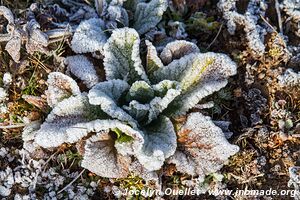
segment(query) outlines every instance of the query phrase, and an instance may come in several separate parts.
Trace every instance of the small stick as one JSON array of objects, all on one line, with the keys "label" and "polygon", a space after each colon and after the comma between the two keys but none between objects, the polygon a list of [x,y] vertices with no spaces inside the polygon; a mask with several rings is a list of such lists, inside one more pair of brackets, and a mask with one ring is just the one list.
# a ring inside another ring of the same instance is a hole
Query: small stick
[{"label": "small stick", "polygon": [[221,24],[217,34],[213,40],[206,49],[207,51],[209,49],[216,40],[218,37],[222,29],[223,25],[224,24]]},{"label": "small stick", "polygon": [[279,4],[278,0],[275,0],[275,8],[277,13],[278,23],[279,29],[281,34],[283,34],[283,30],[282,25],[281,15],[280,11]]},{"label": "small stick", "polygon": [[25,126],[25,124],[12,124],[14,125],[0,126],[0,129],[7,129],[20,128]]},{"label": "small stick", "polygon": [[60,191],[59,190],[57,194],[60,194],[61,193],[74,183],[85,171],[85,169],[84,169],[79,173],[81,174],[79,174],[67,185],[62,189]]}]

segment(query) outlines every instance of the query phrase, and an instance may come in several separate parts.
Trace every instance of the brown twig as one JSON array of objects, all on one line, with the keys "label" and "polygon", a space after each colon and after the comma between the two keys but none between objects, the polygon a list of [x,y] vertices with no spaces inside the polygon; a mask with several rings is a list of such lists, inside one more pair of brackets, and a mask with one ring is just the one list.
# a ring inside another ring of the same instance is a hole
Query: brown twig
[{"label": "brown twig", "polygon": [[206,49],[207,51],[209,49],[216,40],[218,37],[222,29],[223,25],[222,23],[220,26],[217,34],[213,40],[208,46]]},{"label": "brown twig", "polygon": [[275,8],[277,13],[278,23],[279,29],[281,34],[283,34],[283,30],[282,25],[281,15],[280,11],[279,4],[278,0],[275,0]]},{"label": "brown twig", "polygon": [[83,169],[71,182],[62,189],[60,191],[59,190],[57,194],[60,194],[61,193],[74,183],[85,171],[85,169]]}]

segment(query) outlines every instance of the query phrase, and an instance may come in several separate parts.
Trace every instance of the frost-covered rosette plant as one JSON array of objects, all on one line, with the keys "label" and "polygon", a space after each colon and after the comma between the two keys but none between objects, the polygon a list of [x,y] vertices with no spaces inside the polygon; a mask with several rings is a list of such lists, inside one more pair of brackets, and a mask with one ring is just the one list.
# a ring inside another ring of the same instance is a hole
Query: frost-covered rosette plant
[{"label": "frost-covered rosette plant", "polygon": [[104,46],[103,50],[106,81],[100,82],[93,65],[83,54],[65,58],[69,73],[82,80],[89,89],[88,93],[81,92],[76,82],[68,76],[58,72],[50,73],[48,81],[47,100],[49,105],[53,108],[43,124],[28,136],[28,127],[26,130],[27,138],[33,138],[34,142],[45,148],[57,147],[64,143],[74,143],[79,142],[84,145],[82,166],[101,176],[112,178],[126,177],[130,171],[148,178],[156,171],[160,169],[166,161],[175,164],[179,171],[193,175],[198,175],[202,177],[221,168],[222,164],[232,155],[238,151],[238,147],[228,143],[221,129],[214,124],[209,117],[205,117],[200,113],[193,113],[188,115],[186,122],[179,127],[175,122],[177,117],[184,115],[202,99],[225,86],[227,82],[228,77],[236,73],[236,65],[227,55],[216,53],[201,53],[195,44],[185,41],[175,41],[168,44],[158,57],[155,47],[148,41],[146,41],[147,51],[144,67],[140,55],[140,42],[139,35],[133,28],[115,29]]}]

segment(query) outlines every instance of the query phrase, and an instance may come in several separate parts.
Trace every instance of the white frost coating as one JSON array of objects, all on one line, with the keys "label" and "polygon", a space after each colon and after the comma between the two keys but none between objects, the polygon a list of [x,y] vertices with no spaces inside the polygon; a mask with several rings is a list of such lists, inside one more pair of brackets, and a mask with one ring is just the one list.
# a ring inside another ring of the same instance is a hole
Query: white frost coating
[{"label": "white frost coating", "polygon": [[123,178],[128,176],[129,170],[129,166],[131,162],[131,158],[120,155],[114,147],[114,142],[108,133],[101,132],[94,136],[93,136],[86,141],[85,151],[82,162],[81,161],[81,166],[100,176],[104,177],[113,178]]},{"label": "white frost coating", "polygon": [[80,123],[76,124],[68,129],[66,132],[66,141],[70,143],[73,143],[78,141],[82,138],[88,135],[88,133],[93,133],[108,132],[116,128],[132,138],[133,140],[128,142],[124,142],[123,145],[116,142],[115,146],[120,154],[125,155],[129,154],[131,155],[140,150],[141,149],[144,142],[143,136],[140,132],[121,122],[117,120],[95,120],[90,122],[84,123]]},{"label": "white frost coating", "polygon": [[140,176],[142,178],[146,181],[153,181],[158,182],[159,180],[158,174],[154,171],[149,171],[141,165],[138,161],[135,161],[131,163],[130,167],[130,171],[133,172],[136,176]]},{"label": "white frost coating", "polygon": [[85,122],[89,120],[90,110],[88,105],[88,101],[87,96],[83,95],[76,96],[72,96],[58,103],[53,109],[47,117],[45,121],[41,126],[41,128],[37,131],[36,135],[35,140],[39,145],[45,148],[56,147],[66,142],[67,140],[67,135],[66,130],[76,124]]},{"label": "white frost coating", "polygon": [[109,27],[107,28],[115,28],[117,27],[117,23],[121,23],[123,26],[124,27],[128,27],[129,23],[129,20],[128,15],[126,9],[122,8],[122,6],[118,5],[109,5],[109,7],[107,9],[107,15],[109,19],[109,23],[108,21]]},{"label": "white frost coating", "polygon": [[203,98],[224,87],[227,83],[227,78],[232,75],[236,74],[236,70],[237,66],[229,57],[224,54],[216,53],[200,53],[190,54],[183,57],[170,63],[169,65],[154,72],[154,76],[156,79],[156,81],[169,80],[175,80],[180,82],[182,91],[182,95],[178,96],[174,101],[174,106],[176,107],[176,111],[171,114],[174,115],[178,115],[185,114],[189,109],[193,107]]},{"label": "white frost coating", "polygon": [[291,69],[287,69],[284,74],[285,75],[282,75],[278,77],[279,83],[282,87],[296,87],[300,88],[300,72],[297,73],[295,72]]},{"label": "white frost coating", "polygon": [[168,64],[172,62],[173,60],[178,59],[179,59],[184,56],[193,53],[200,53],[200,51],[196,44],[183,40],[178,40],[168,43],[161,53],[160,56],[161,59],[164,64]]},{"label": "white frost coating", "polygon": [[11,10],[4,6],[0,6],[0,17],[1,15],[5,17],[3,18],[6,18],[9,23],[10,24],[14,24],[14,17],[12,12],[11,11]]},{"label": "white frost coating", "polygon": [[155,48],[151,42],[147,40],[146,39],[147,51],[146,63],[147,69],[147,73],[150,74],[151,74],[159,68],[163,67],[164,66],[162,62],[159,57],[158,58],[157,52]]},{"label": "white frost coating", "polygon": [[155,97],[150,103],[150,108],[149,112],[148,123],[150,123],[150,122],[158,117],[160,113],[162,113],[175,98],[181,94],[181,89],[178,82],[174,81],[165,80],[153,86],[154,90],[162,94],[163,90],[167,89],[167,91],[164,95],[163,97]]},{"label": "white frost coating", "polygon": [[71,47],[74,52],[79,53],[84,53],[100,51],[100,53],[103,53],[103,47],[107,39],[107,36],[105,35],[104,28],[104,23],[101,19],[95,18],[91,18],[91,19],[81,22],[79,26],[77,28],[73,36],[73,38],[71,42]]},{"label": "white frost coating", "polygon": [[149,104],[142,104],[135,100],[132,100],[127,107],[125,104],[122,108],[128,113],[135,119],[139,121],[144,121],[147,116],[149,112],[150,108]]},{"label": "white frost coating", "polygon": [[153,98],[154,96],[154,92],[152,88],[147,82],[143,81],[135,81],[131,86],[128,93],[128,97],[130,100],[132,99],[136,100],[140,102],[147,102]]},{"label": "white frost coating", "polygon": [[63,74],[59,72],[53,72],[48,75],[48,81],[47,79],[48,87],[46,93],[48,105],[53,108],[54,106],[64,99],[69,97],[69,96],[81,94],[80,90],[76,82],[70,77]]},{"label": "white frost coating", "polygon": [[177,150],[173,156],[168,160],[169,163],[173,163],[180,172],[189,174],[194,176],[198,174],[200,178],[204,179],[205,176],[218,170],[219,170],[228,159],[229,157],[233,155],[239,151],[239,147],[235,145],[231,145],[226,139],[222,131],[219,127],[215,126],[210,117],[206,117],[200,113],[193,113],[189,115],[189,116],[185,124],[181,128],[178,133],[179,139],[178,138],[179,143],[178,146],[182,148]]},{"label": "white frost coating", "polygon": [[[130,97],[135,100],[130,101],[129,106],[124,105],[122,108],[128,112],[132,117],[138,121],[143,124],[148,124],[157,118],[168,106],[181,92],[180,87],[178,82],[174,81],[165,80],[153,86],[153,88],[146,83],[142,81],[138,81],[133,84],[129,91]],[[146,103],[143,104],[143,99],[147,99]],[[158,96],[154,97],[154,91]]]},{"label": "white frost coating", "polygon": [[44,52],[46,52],[45,48],[48,46],[49,39],[47,34],[46,34],[40,30],[40,26],[38,22],[34,19],[33,19],[26,23],[26,29],[28,36],[26,44],[26,49],[28,53],[32,54],[37,51]]},{"label": "white frost coating", "polygon": [[8,95],[5,89],[1,87],[0,88],[0,103],[4,102],[4,100],[5,102]]},{"label": "white frost coating", "polygon": [[141,63],[139,48],[140,41],[138,33],[133,29],[127,28],[118,29],[114,30],[111,36],[108,40],[104,47],[104,54],[105,56],[103,65],[104,64],[106,75],[107,80],[115,79],[119,79],[126,80],[130,84],[138,80],[148,81],[147,76]]},{"label": "white frost coating", "polygon": [[169,118],[165,117],[161,117],[157,122],[154,122],[148,126],[143,130],[144,136],[144,145],[142,149],[136,156],[141,164],[149,171],[159,170],[163,164],[166,159],[173,155],[175,151],[177,146],[176,135],[173,125]]},{"label": "white frost coating", "polygon": [[300,23],[299,25],[300,19],[300,1],[298,0],[283,0],[281,4],[281,7],[283,11],[287,14],[289,18],[287,19],[291,19],[295,24],[297,28],[296,33],[297,36],[300,37]]},{"label": "white frost coating", "polygon": [[70,56],[65,59],[65,62],[68,66],[68,70],[74,75],[78,78],[83,81],[83,82],[88,88],[92,88],[95,84],[99,82],[99,79],[95,69],[93,65],[85,56],[81,55],[77,55],[75,56]]},{"label": "white frost coating", "polygon": [[295,189],[295,194],[294,198],[295,200],[299,200],[300,198],[300,167],[298,166],[294,166],[289,168],[289,172],[290,180],[288,182],[288,187],[293,187],[294,191]]},{"label": "white frost coating", "polygon": [[0,16],[3,16],[8,22],[8,26],[7,24],[6,29],[7,33],[0,33],[0,42],[4,42],[3,41],[7,42],[5,48],[6,51],[8,52],[15,62],[19,62],[20,56],[20,50],[21,48],[23,31],[16,28],[15,25],[13,13],[12,14],[11,10],[4,6],[0,6]]},{"label": "white frost coating", "polygon": [[134,126],[135,125],[135,121],[132,117],[119,107],[116,103],[124,92],[129,89],[129,85],[125,81],[119,80],[108,80],[110,81],[101,82],[97,84],[90,90],[88,95],[90,104],[96,105],[100,105],[102,110],[106,113],[111,117],[117,119],[121,121],[128,122],[132,125]]},{"label": "white frost coating", "polygon": [[23,149],[24,149],[28,152],[34,157],[38,157],[43,155],[43,151],[42,153],[40,146],[35,142],[35,137],[38,130],[40,129],[41,123],[40,121],[35,121],[26,125],[23,130],[22,135],[23,145]]},{"label": "white frost coating", "polygon": [[259,0],[250,0],[245,14],[244,15],[237,13],[236,2],[237,0],[227,1],[229,0],[220,0],[218,4],[218,8],[223,12],[223,19],[227,20],[227,24],[228,32],[233,35],[237,27],[238,26],[242,26],[246,34],[246,38],[248,43],[248,46],[252,52],[253,55],[261,56],[265,53],[264,38],[265,33],[266,35],[266,30],[258,24],[258,20],[260,19],[260,15],[264,17],[267,8],[267,4],[263,1]]},{"label": "white frost coating", "polygon": [[135,22],[133,27],[137,30],[139,34],[143,34],[147,32],[152,28],[153,28],[161,21],[163,13],[165,12],[168,6],[168,1],[166,0],[152,0],[148,3],[141,2],[137,4],[137,8],[136,8],[134,16],[134,20]]},{"label": "white frost coating", "polygon": [[3,76],[3,80],[2,80],[5,87],[8,87],[12,82],[12,77],[11,73],[7,72],[5,72]]},{"label": "white frost coating", "polygon": [[35,121],[33,122],[32,122],[26,125],[23,130],[22,135],[22,139],[24,142],[31,141],[35,139],[35,136],[37,131],[40,127],[41,126],[41,122],[39,121]]}]

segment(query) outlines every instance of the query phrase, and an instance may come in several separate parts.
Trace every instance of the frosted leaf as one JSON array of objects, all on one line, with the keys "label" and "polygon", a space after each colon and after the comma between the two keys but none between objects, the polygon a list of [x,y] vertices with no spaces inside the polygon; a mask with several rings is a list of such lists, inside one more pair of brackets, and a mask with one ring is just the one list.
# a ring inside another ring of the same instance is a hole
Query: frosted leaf
[{"label": "frosted leaf", "polygon": [[34,140],[37,130],[40,128],[41,124],[41,122],[39,121],[36,121],[32,122],[26,125],[23,130],[22,135],[22,140],[25,142],[29,141]]},{"label": "frosted leaf", "polygon": [[124,81],[120,80],[108,80],[110,81],[101,82],[97,84],[90,90],[88,95],[89,99],[89,102],[94,105],[100,105],[101,109],[111,117],[115,119],[118,119],[122,121],[125,121],[132,124],[133,125],[135,124],[135,120],[128,114],[118,106],[117,102],[119,99],[123,94],[123,93],[129,89],[129,85]]},{"label": "frosted leaf", "polygon": [[143,121],[147,121],[148,119],[148,114],[150,109],[150,105],[148,104],[142,104],[137,101],[134,100],[130,102],[128,106],[124,105],[122,108],[128,113],[135,119],[141,122]]},{"label": "frosted leaf", "polygon": [[47,79],[48,86],[48,90],[45,92],[47,97],[47,101],[50,107],[53,107],[58,103],[64,99],[72,95],[78,95],[80,94],[80,90],[76,82],[71,78],[59,72],[53,72],[48,75],[48,81]]},{"label": "frosted leaf", "polygon": [[68,129],[67,128],[66,135],[66,142],[73,143],[78,141],[82,138],[86,136],[90,133],[109,132],[114,136],[115,140],[115,146],[120,154],[125,155],[129,154],[131,155],[140,150],[144,142],[142,135],[140,132],[121,122],[117,120],[96,120],[85,123],[80,123],[76,124]]},{"label": "frosted leaf", "polygon": [[147,73],[150,74],[151,74],[158,69],[164,66],[163,65],[163,64],[159,57],[158,58],[157,52],[155,48],[150,41],[146,40],[147,50],[146,64],[147,68]]},{"label": "frosted leaf", "polygon": [[104,28],[104,23],[101,19],[95,18],[91,18],[91,19],[83,21],[80,24],[76,29],[71,42],[71,47],[74,52],[79,53],[86,53],[100,51],[100,53],[103,53],[103,47],[107,39],[107,36],[105,35]]},{"label": "frosted leaf", "polygon": [[153,86],[154,90],[162,97],[155,97],[150,103],[149,117],[148,123],[157,118],[159,114],[163,112],[175,98],[181,94],[181,90],[178,82],[174,81],[173,81],[166,80],[162,81],[156,85]]},{"label": "frosted leaf", "polygon": [[[129,20],[127,12],[122,6],[118,5],[110,5],[107,10],[108,14],[107,15],[109,19],[110,23],[109,21],[110,26],[114,26],[114,28],[119,27],[116,25],[121,24],[122,26],[123,27],[128,27],[129,23]],[[113,27],[108,27],[111,28]]]},{"label": "frosted leaf", "polygon": [[27,152],[29,152],[31,157],[38,158],[43,158],[45,155],[44,151],[41,148],[34,140],[35,140],[35,137],[38,130],[40,129],[41,123],[40,121],[35,121],[30,123],[25,126],[22,133],[23,147]]},{"label": "frosted leaf", "polygon": [[65,59],[65,62],[68,66],[68,70],[74,75],[81,80],[82,80],[85,85],[89,88],[93,87],[95,84],[99,82],[99,79],[95,69],[93,65],[85,56],[81,55],[77,55],[75,56],[70,56]]},{"label": "frosted leaf", "polygon": [[36,134],[35,141],[41,146],[45,148],[56,147],[66,142],[67,142],[67,129],[68,129],[78,123],[86,122],[92,120],[96,118],[100,118],[103,114],[101,111],[90,105],[89,105],[87,95],[78,95],[76,96],[72,96],[58,103],[49,114],[44,122],[41,127]]},{"label": "frosted leaf", "polygon": [[224,54],[216,53],[210,53],[196,53],[187,55],[183,57],[178,60],[175,60],[168,65],[154,72],[154,77],[157,81],[166,80],[174,80],[179,81],[182,90],[182,94],[175,99],[173,103],[168,109],[171,115],[179,115],[183,114],[191,108],[195,106],[200,100],[218,90],[224,87],[227,83],[227,78],[232,75],[236,74],[236,65],[229,57]]},{"label": "frosted leaf", "polygon": [[16,31],[12,36],[12,37],[7,43],[5,47],[5,49],[9,54],[15,62],[19,62],[20,58],[20,51],[22,43],[22,37],[20,33]]},{"label": "frosted leaf", "polygon": [[293,17],[291,18],[297,22],[299,22],[300,20],[300,2],[297,0],[283,0],[281,6],[288,16]]},{"label": "frosted leaf", "polygon": [[175,151],[177,146],[176,135],[172,122],[166,117],[162,117],[145,127],[143,131],[144,135],[144,145],[142,149],[136,156],[141,164],[148,170],[151,171],[155,170],[159,170],[163,164],[166,158],[168,158],[173,155]]},{"label": "frosted leaf", "polygon": [[171,30],[169,31],[169,35],[174,38],[177,39],[184,39],[188,37],[188,34],[186,32],[186,27],[185,23],[179,21],[175,21],[171,20],[168,22],[168,26],[169,26]]},{"label": "frosted leaf", "polygon": [[263,26],[258,23],[261,18],[260,16],[264,17],[267,9],[267,3],[263,0],[259,1],[255,0],[249,0],[247,8],[245,14],[243,15],[238,12],[236,5],[236,0],[232,1],[224,0],[220,0],[218,3],[218,7],[223,13],[223,17],[227,22],[227,27],[228,31],[231,35],[235,34],[236,28],[239,26],[243,27],[248,46],[254,56],[261,56],[264,54],[265,50],[264,40],[264,36],[267,32]]},{"label": "frosted leaf", "polygon": [[[136,93],[136,97],[134,94],[128,95],[134,98],[129,98],[134,100],[129,103],[129,106],[123,106],[123,109],[127,111],[131,116],[142,124],[148,124],[152,121],[156,119],[168,106],[175,98],[175,97],[179,95],[181,91],[178,82],[166,80],[154,85],[152,89],[147,83],[139,81],[134,83],[130,90],[133,88],[137,87],[136,85],[140,86],[139,90],[136,89],[130,93]],[[155,93],[156,97],[153,97]]]},{"label": "frosted leaf", "polygon": [[12,14],[11,10],[4,6],[0,6],[0,16],[3,16],[8,22],[8,26],[7,24],[6,31],[9,33],[4,34],[0,34],[0,42],[4,41],[7,42],[5,48],[5,49],[13,59],[15,62],[19,62],[20,58],[20,51],[22,43],[22,31],[18,30],[15,26],[13,12]]},{"label": "frosted leaf", "polygon": [[106,75],[107,80],[115,79],[119,79],[126,80],[130,84],[138,80],[148,81],[148,79],[141,63],[139,48],[140,41],[138,33],[133,29],[127,28],[118,29],[114,30],[111,36],[108,40],[104,47],[104,54],[105,56],[104,60],[104,64]]},{"label": "frosted leaf", "polygon": [[295,72],[291,69],[287,69],[284,74],[278,77],[279,82],[280,86],[285,87],[300,87],[300,72],[297,73]]},{"label": "frosted leaf", "polygon": [[32,54],[37,51],[44,52],[46,52],[46,49],[45,49],[48,45],[48,40],[49,42],[48,35],[44,33],[40,30],[40,26],[36,20],[34,19],[33,19],[26,24],[26,28],[28,35],[28,36],[26,44],[26,49],[28,53]]},{"label": "frosted leaf", "polygon": [[85,150],[82,162],[81,161],[81,166],[100,176],[110,178],[124,178],[128,176],[129,170],[129,166],[131,162],[130,157],[120,155],[115,148],[113,139],[107,132],[101,132],[94,136],[93,136],[86,141]]},{"label": "frosted leaf", "polygon": [[141,103],[146,103],[150,101],[154,96],[154,91],[150,85],[147,82],[143,81],[137,81],[133,83],[129,90],[128,95],[127,93],[127,98],[129,101],[132,100],[136,100]]},{"label": "frosted leaf", "polygon": [[161,21],[163,13],[165,12],[168,6],[168,1],[166,0],[151,0],[149,3],[141,2],[137,4],[137,7],[135,11],[134,18],[135,23],[134,23],[133,27],[137,30],[139,34],[143,34],[147,32],[152,28],[153,28]]},{"label": "frosted leaf", "polygon": [[168,43],[161,53],[160,56],[161,59],[164,64],[168,64],[172,62],[173,60],[178,59],[179,59],[184,56],[193,53],[199,53],[200,51],[196,44],[183,40],[178,40]]},{"label": "frosted leaf", "polygon": [[233,155],[239,151],[239,147],[235,145],[231,145],[226,139],[222,131],[219,127],[215,126],[210,117],[206,117],[200,113],[193,113],[188,116],[187,122],[181,127],[178,133],[178,149],[172,157],[167,162],[175,164],[178,171],[189,174],[194,176],[199,175],[200,179],[204,179],[205,176],[214,172],[221,169],[223,165],[228,159],[229,157]]},{"label": "frosted leaf", "polygon": [[4,6],[0,6],[0,17],[1,15],[5,17],[3,18],[6,18],[9,24],[14,24],[14,17],[12,12],[11,11],[11,10]]},{"label": "frosted leaf", "polygon": [[300,2],[297,0],[283,0],[281,3],[281,7],[283,11],[284,11],[287,16],[288,20],[289,18],[288,28],[289,26],[289,31],[295,29],[295,33],[299,38],[300,36],[300,23],[299,25],[300,19]]}]

